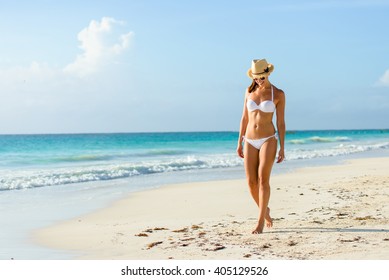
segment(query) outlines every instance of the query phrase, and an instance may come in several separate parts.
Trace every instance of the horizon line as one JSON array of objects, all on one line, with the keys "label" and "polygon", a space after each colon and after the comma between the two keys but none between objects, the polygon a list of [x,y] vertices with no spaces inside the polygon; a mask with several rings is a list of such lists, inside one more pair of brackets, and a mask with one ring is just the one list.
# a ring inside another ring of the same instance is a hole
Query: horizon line
[{"label": "horizon line", "polygon": [[[160,134],[167,133],[165,134],[172,133],[229,133],[229,132],[238,134],[239,130],[207,130],[199,131],[193,130],[195,131],[140,131],[126,132],[122,131],[116,132],[58,132],[36,133],[0,133],[0,136],[25,136],[32,135],[30,136],[37,135],[82,135],[105,134]],[[294,129],[286,130],[286,133],[291,132],[306,131],[304,132],[315,131],[351,131],[374,130],[389,130],[389,128],[357,128],[353,129],[348,128],[346,129]]]}]

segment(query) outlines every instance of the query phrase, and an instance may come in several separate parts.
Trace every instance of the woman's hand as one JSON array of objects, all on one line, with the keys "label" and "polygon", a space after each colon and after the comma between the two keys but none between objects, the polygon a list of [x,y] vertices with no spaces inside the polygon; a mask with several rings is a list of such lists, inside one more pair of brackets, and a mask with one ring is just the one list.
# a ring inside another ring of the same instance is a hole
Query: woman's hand
[{"label": "woman's hand", "polygon": [[243,148],[242,144],[239,144],[236,151],[237,151],[238,156],[242,158],[244,158],[243,149]]},{"label": "woman's hand", "polygon": [[281,163],[285,158],[285,156],[284,149],[280,149],[278,154],[277,163]]}]

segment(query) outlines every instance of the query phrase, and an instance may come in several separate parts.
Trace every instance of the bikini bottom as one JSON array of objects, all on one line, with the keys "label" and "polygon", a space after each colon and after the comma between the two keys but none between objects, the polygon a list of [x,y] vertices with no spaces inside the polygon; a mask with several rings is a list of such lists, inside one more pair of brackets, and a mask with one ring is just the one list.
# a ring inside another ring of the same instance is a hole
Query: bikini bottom
[{"label": "bikini bottom", "polygon": [[265,138],[257,139],[250,139],[246,137],[244,137],[244,141],[248,143],[254,147],[255,148],[259,150],[260,150],[261,146],[269,139],[273,137],[276,137],[274,138],[278,139],[277,133],[275,133],[275,134]]}]

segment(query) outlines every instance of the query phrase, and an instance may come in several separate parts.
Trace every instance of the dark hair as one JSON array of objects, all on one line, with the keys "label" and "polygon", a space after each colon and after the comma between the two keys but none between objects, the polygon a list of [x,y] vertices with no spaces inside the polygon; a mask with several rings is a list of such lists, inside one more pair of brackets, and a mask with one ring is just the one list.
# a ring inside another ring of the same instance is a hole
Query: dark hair
[{"label": "dark hair", "polygon": [[256,84],[255,80],[252,80],[252,82],[248,89],[249,94],[250,93],[254,91],[257,87],[257,82]]}]

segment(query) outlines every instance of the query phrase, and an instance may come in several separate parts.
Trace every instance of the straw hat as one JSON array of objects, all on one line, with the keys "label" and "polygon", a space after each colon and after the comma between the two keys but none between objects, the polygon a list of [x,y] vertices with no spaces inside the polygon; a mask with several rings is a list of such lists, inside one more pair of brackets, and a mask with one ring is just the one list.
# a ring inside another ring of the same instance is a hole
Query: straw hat
[{"label": "straw hat", "polygon": [[274,66],[266,61],[266,59],[254,59],[256,60],[252,60],[252,64],[250,69],[248,70],[247,75],[252,79],[263,76],[268,76],[274,70]]}]

